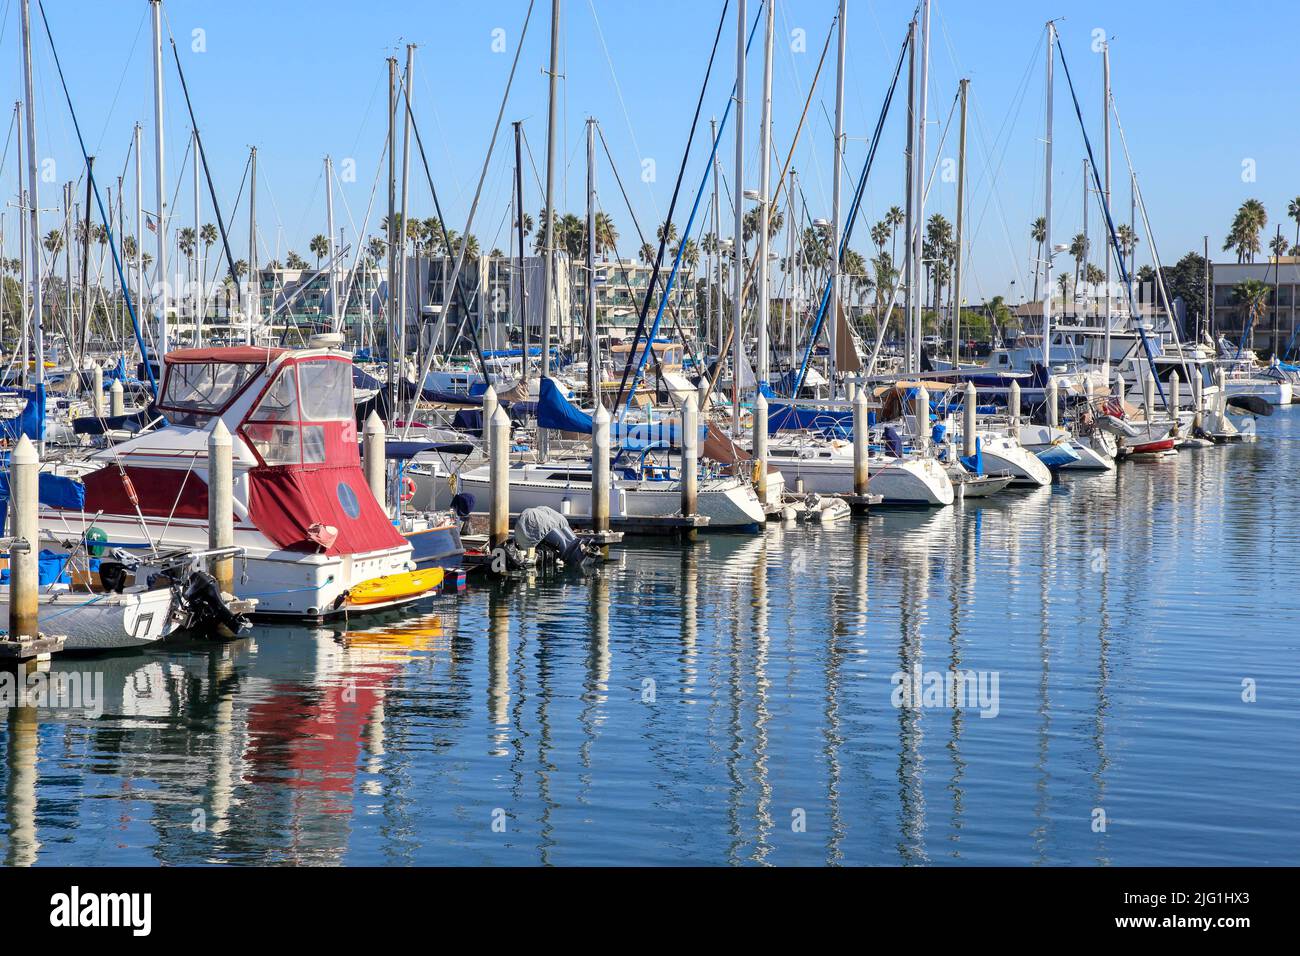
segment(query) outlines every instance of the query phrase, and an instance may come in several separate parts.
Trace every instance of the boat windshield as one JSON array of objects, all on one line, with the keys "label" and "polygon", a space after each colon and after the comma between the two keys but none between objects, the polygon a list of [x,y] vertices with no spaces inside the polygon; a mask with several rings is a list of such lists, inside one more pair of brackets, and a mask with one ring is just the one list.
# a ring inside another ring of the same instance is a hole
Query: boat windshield
[{"label": "boat windshield", "polygon": [[255,365],[224,362],[186,363],[170,365],[160,407],[189,413],[196,416],[208,416],[220,413],[232,399],[262,367]]},{"label": "boat windshield", "polygon": [[329,453],[341,440],[338,423],[352,424],[353,413],[351,365],[343,361],[322,359],[299,362],[282,368],[246,420],[243,427],[244,434],[264,463],[270,465],[319,464],[336,459]]}]

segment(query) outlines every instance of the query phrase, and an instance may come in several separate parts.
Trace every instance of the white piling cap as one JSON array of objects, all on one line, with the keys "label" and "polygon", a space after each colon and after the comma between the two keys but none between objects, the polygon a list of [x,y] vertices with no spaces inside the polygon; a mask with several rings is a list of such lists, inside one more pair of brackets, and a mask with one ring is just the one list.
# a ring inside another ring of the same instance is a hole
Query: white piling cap
[{"label": "white piling cap", "polygon": [[214,419],[214,424],[210,430],[208,442],[210,446],[232,446],[232,440],[231,434],[221,418],[218,417]]},{"label": "white piling cap", "polygon": [[593,416],[593,424],[607,424],[610,420],[610,416],[608,411],[603,405],[598,403]]},{"label": "white piling cap", "polygon": [[11,455],[11,464],[18,465],[39,464],[39,456],[34,445],[25,433],[20,438]]},{"label": "white piling cap", "polygon": [[491,423],[491,427],[502,427],[509,428],[510,420],[503,406],[498,406],[493,415]]},{"label": "white piling cap", "polygon": [[765,410],[768,408],[768,402],[764,394],[759,390],[755,402],[755,408]]},{"label": "white piling cap", "polygon": [[372,410],[366,420],[364,427],[364,434],[383,434],[385,430],[383,422],[375,410]]},{"label": "white piling cap", "polygon": [[498,397],[496,392],[492,385],[488,384],[481,398],[486,402],[488,400],[497,401]]},{"label": "white piling cap", "polygon": [[114,379],[109,389],[112,391],[123,392],[123,387],[120,379]]}]

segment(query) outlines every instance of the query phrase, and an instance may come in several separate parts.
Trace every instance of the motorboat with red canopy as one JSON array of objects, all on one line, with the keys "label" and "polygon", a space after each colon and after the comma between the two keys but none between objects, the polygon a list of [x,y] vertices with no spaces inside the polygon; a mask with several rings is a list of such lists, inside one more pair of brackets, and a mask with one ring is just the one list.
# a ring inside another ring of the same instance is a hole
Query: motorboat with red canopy
[{"label": "motorboat with red canopy", "polygon": [[83,510],[42,509],[42,529],[64,539],[90,537],[111,546],[139,549],[206,546],[208,530],[208,438],[217,420],[223,421],[233,437],[233,482],[235,545],[245,551],[243,583],[237,566],[235,586],[241,597],[258,597],[258,615],[317,619],[348,612],[350,591],[366,583],[366,610],[412,601],[429,593],[427,576],[412,577],[411,548],[368,487],[361,469],[352,393],[352,365],[349,353],[325,348],[299,350],[242,346],[177,350],[166,354],[158,408],[167,425],[95,453],[87,460],[50,466],[85,483]]}]

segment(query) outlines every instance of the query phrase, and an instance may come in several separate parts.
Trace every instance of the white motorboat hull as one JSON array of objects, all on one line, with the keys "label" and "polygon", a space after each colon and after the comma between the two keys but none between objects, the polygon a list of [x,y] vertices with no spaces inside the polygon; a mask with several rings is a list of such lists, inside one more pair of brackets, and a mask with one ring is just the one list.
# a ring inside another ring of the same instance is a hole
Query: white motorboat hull
[{"label": "white motorboat hull", "polygon": [[[121,593],[92,593],[72,590],[64,584],[40,590],[38,615],[44,632],[65,637],[63,651],[68,652],[109,651],[145,646],[160,640],[175,631],[182,623],[169,589],[129,589]],[[9,611],[9,590],[5,585],[0,591],[0,618],[7,618]]]},{"label": "white motorboat hull", "polygon": [[[698,482],[696,505],[698,514],[709,518],[709,529],[735,529],[759,526],[765,523],[766,515],[750,483],[741,479],[703,479]],[[592,491],[589,482],[567,482],[526,477],[512,470],[510,485],[510,505],[512,511],[519,512],[531,507],[547,507],[564,514],[590,516]],[[611,516],[658,517],[681,514],[681,490],[678,481],[632,481],[620,480],[612,483],[610,490],[610,512]],[[461,491],[474,495],[477,503],[483,505],[490,501],[490,487],[486,467],[462,474],[457,484]],[[564,465],[555,465],[557,471],[564,471]]]},{"label": "white motorboat hull", "polygon": [[985,469],[989,473],[1005,472],[1012,476],[1012,484],[1042,486],[1051,484],[1051,472],[1036,455],[1011,439],[982,435],[980,447]]}]

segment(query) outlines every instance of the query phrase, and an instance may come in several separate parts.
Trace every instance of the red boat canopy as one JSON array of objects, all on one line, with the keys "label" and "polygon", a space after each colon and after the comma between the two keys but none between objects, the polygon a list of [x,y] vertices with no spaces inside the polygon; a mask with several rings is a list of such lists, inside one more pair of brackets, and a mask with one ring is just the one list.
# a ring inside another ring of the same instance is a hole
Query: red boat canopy
[{"label": "red boat canopy", "polygon": [[230,346],[170,350],[164,357],[165,364],[197,364],[220,363],[249,364],[269,364],[289,350],[282,348],[246,346]]}]

